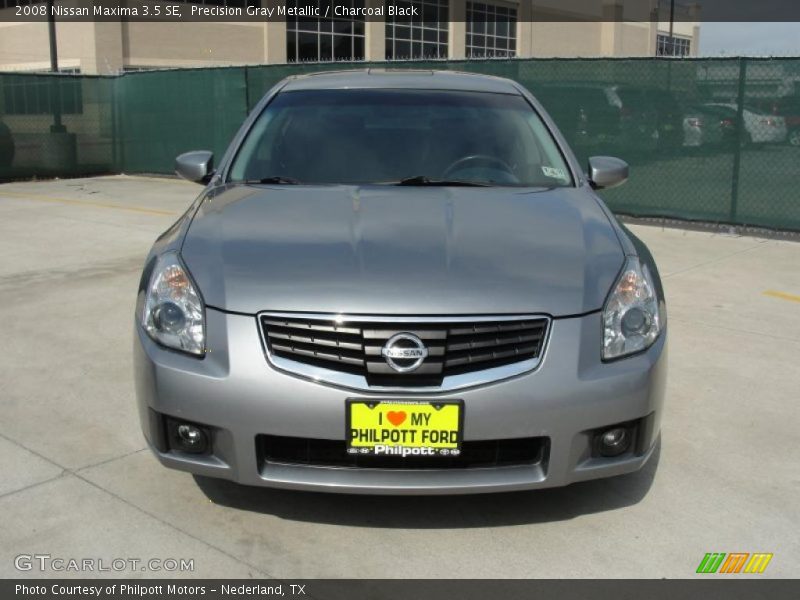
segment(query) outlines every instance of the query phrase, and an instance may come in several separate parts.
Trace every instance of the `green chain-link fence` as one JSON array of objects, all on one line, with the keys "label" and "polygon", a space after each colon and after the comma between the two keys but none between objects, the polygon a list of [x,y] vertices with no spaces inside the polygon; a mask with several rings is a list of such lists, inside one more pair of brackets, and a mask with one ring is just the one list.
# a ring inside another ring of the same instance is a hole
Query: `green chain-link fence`
[{"label": "green chain-link fence", "polygon": [[660,216],[800,230],[800,193],[795,183],[800,161],[800,59],[735,59],[560,59],[444,61],[384,64],[344,63],[260,66],[130,73],[119,77],[0,74],[0,179],[108,173],[171,173],[174,156],[189,149],[212,149],[219,157],[248,112],[271,86],[288,75],[334,69],[376,67],[449,69],[491,74],[515,79],[532,91],[548,109],[583,163],[590,154],[618,155],[632,164],[631,178],[626,185],[602,194],[616,212],[640,216]]}]

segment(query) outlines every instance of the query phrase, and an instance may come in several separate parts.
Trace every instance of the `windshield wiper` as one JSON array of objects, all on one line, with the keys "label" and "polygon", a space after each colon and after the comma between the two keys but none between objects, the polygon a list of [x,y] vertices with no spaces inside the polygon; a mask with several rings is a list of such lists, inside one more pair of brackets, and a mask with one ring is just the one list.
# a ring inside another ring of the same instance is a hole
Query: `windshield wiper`
[{"label": "windshield wiper", "polygon": [[252,179],[235,182],[233,183],[250,184],[278,184],[297,185],[301,183],[299,180],[290,177],[280,176],[273,176],[259,179]]},{"label": "windshield wiper", "polygon": [[465,186],[488,187],[492,185],[491,183],[465,180],[444,180],[432,179],[423,175],[403,179],[393,185],[402,186]]}]

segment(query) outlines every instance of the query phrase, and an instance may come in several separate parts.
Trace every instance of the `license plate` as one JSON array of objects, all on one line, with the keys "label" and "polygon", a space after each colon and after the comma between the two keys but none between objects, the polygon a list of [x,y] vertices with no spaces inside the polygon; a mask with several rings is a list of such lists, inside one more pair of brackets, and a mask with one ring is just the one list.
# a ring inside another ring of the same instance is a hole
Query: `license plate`
[{"label": "license plate", "polygon": [[460,454],[463,424],[463,401],[387,401],[348,399],[346,409],[347,453],[380,456],[456,456]]}]

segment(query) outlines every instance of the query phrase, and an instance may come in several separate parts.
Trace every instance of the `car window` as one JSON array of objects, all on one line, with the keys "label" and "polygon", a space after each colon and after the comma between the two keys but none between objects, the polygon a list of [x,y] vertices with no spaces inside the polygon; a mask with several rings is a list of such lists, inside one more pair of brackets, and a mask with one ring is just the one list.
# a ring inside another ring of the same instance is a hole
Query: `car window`
[{"label": "car window", "polygon": [[752,106],[753,105],[745,105],[744,108],[750,112],[757,115],[762,116],[770,116],[769,112],[760,108]]},{"label": "car window", "polygon": [[706,105],[702,108],[713,114],[727,117],[736,116],[736,112],[737,112],[735,108],[721,105]]},{"label": "car window", "polygon": [[797,114],[800,110],[800,98],[794,97],[788,97],[790,98],[785,98],[780,108],[785,111],[790,113]]},{"label": "car window", "polygon": [[243,143],[231,167],[229,179],[235,181],[283,177],[310,184],[343,184],[394,183],[407,178],[423,176],[432,180],[453,180],[499,185],[548,187],[572,185],[572,179],[564,159],[550,132],[527,101],[522,96],[476,92],[404,90],[305,90],[280,93],[261,114]]}]

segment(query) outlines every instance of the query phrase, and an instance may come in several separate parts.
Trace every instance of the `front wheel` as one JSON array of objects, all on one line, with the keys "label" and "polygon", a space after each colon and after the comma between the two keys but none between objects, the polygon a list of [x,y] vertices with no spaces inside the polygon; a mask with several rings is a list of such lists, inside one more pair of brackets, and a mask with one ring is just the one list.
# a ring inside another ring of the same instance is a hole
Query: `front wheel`
[{"label": "front wheel", "polygon": [[797,147],[800,146],[800,128],[796,128],[789,132],[788,141],[789,145]]}]

